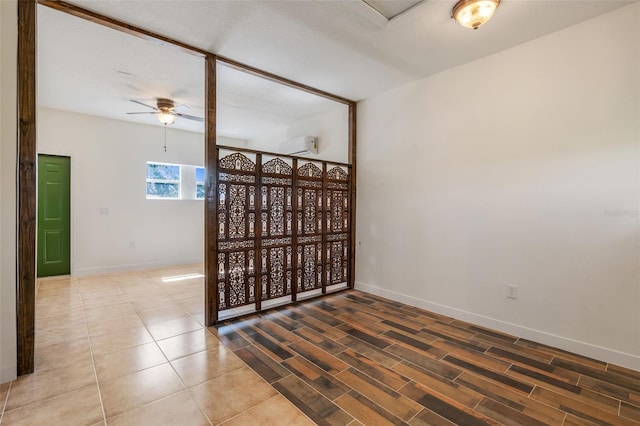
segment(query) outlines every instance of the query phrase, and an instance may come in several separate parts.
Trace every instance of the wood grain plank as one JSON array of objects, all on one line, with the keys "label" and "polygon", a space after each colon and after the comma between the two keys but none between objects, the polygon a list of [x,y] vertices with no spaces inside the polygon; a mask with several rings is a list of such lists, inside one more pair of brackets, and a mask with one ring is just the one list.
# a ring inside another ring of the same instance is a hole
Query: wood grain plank
[{"label": "wood grain plank", "polygon": [[446,379],[416,365],[404,361],[393,368],[395,371],[416,382],[469,408],[473,408],[485,397],[479,393],[464,387],[457,383]]},{"label": "wood grain plank", "polygon": [[571,393],[576,395],[580,393],[581,388],[565,379],[553,375],[548,373],[547,374],[517,365],[512,365],[508,371],[508,375],[515,377],[525,382],[542,385],[542,386],[556,390],[554,388]]},{"label": "wood grain plank", "polygon": [[265,318],[266,319],[278,325],[288,331],[292,331],[303,326],[299,321],[294,320],[288,316],[283,314],[282,311],[274,311],[266,313]]},{"label": "wood grain plank", "polygon": [[253,325],[254,328],[261,331],[266,335],[279,342],[286,345],[300,340],[299,336],[282,327],[278,324],[272,321],[267,318]]},{"label": "wood grain plank", "polygon": [[600,394],[603,394],[615,399],[640,406],[640,393],[618,385],[583,375],[578,382],[580,388],[591,390]]},{"label": "wood grain plank", "polygon": [[331,354],[335,355],[345,350],[346,347],[330,339],[326,338],[324,334],[319,333],[311,329],[305,327],[297,330],[295,332],[296,335],[310,343]]},{"label": "wood grain plank", "polygon": [[435,425],[442,426],[459,426],[454,423],[437,414],[430,410],[424,409],[421,412],[408,422],[410,426],[431,426]]},{"label": "wood grain plank", "polygon": [[354,391],[353,391],[337,399],[335,403],[352,416],[361,422],[366,425],[393,425],[402,424],[401,420],[395,417],[365,397]]},{"label": "wood grain plank", "polygon": [[545,423],[526,415],[521,412],[485,397],[478,405],[475,410],[495,420],[501,424],[507,426],[527,425],[528,426],[545,426]]},{"label": "wood grain plank", "polygon": [[481,414],[439,394],[426,387],[416,383],[410,383],[401,390],[404,395],[411,395],[411,398],[429,410],[447,419],[455,424],[473,426],[496,424],[498,423]]},{"label": "wood grain plank", "polygon": [[484,353],[490,346],[489,344],[461,339],[458,339],[443,333],[441,333],[435,330],[431,329],[424,328],[421,333],[436,337],[450,345],[453,345],[463,349]]},{"label": "wood grain plank", "polygon": [[344,322],[337,318],[311,306],[305,306],[304,307],[300,306],[294,307],[298,312],[306,317],[311,317],[315,319],[324,323],[329,326],[334,327],[344,324]]},{"label": "wood grain plank", "polygon": [[554,366],[546,362],[539,361],[508,350],[496,347],[492,347],[486,352],[489,354],[506,361],[512,362],[518,365],[549,373],[559,377],[565,378],[570,383],[576,384],[581,374],[566,369]]},{"label": "wood grain plank", "polygon": [[620,409],[620,415],[625,418],[633,420],[640,423],[640,405],[633,405],[622,401]]},{"label": "wood grain plank", "polygon": [[638,371],[623,367],[613,364],[608,364],[606,370],[611,373],[618,374],[624,377],[628,377],[640,381],[640,371]]},{"label": "wood grain plank", "polygon": [[488,336],[508,342],[513,343],[518,339],[518,337],[504,333],[500,332],[477,325],[459,320],[455,320],[450,323],[450,325],[465,329],[469,331]]},{"label": "wood grain plank", "polygon": [[337,355],[338,358],[373,378],[395,390],[397,390],[408,383],[409,379],[399,374],[395,371],[384,366],[351,349],[348,349]]},{"label": "wood grain plank", "polygon": [[392,344],[390,341],[382,338],[377,337],[373,334],[363,330],[360,328],[350,327],[352,326],[343,328],[344,331],[351,336],[376,347],[380,349],[384,349]]},{"label": "wood grain plank", "polygon": [[379,382],[353,368],[350,368],[334,376],[357,392],[372,401],[380,407],[404,421],[408,421],[422,409],[420,405]]},{"label": "wood grain plank", "polygon": [[347,333],[337,328],[332,327],[323,322],[311,317],[304,317],[297,322],[302,326],[304,326],[322,334],[326,335],[326,337],[336,341],[348,335]]},{"label": "wood grain plank", "polygon": [[606,411],[592,404],[540,387],[536,387],[531,395],[532,398],[550,405],[568,413],[597,424],[625,426],[637,425],[637,423],[621,417],[616,414]]},{"label": "wood grain plank", "polygon": [[287,347],[273,340],[259,332],[257,332],[247,336],[247,340],[251,342],[255,346],[270,357],[277,362],[280,362],[286,359],[293,357],[294,355]]},{"label": "wood grain plank", "polygon": [[293,350],[327,372],[333,375],[350,367],[342,361],[328,353],[305,341],[300,341],[289,345],[289,348]]},{"label": "wood grain plank", "polygon": [[594,368],[596,369],[605,370],[607,366],[607,363],[566,351],[561,349],[538,343],[525,339],[520,339],[515,343],[518,345],[544,352],[560,358]]},{"label": "wood grain plank", "polygon": [[[479,342],[491,347],[499,348],[507,351],[513,354],[517,354],[528,358],[537,361],[549,364],[554,357],[554,356],[548,353],[516,344],[518,343],[501,342],[495,342],[488,344],[490,343]],[[472,339],[475,343],[478,339]]]},{"label": "wood grain plank", "polygon": [[323,395],[330,400],[334,400],[352,390],[339,380],[335,378],[302,356],[297,356],[283,362],[282,365]]},{"label": "wood grain plank", "polygon": [[463,371],[444,362],[425,356],[425,352],[418,352],[402,346],[394,345],[386,349],[386,351],[402,359],[412,363],[447,379],[453,380]]},{"label": "wood grain plank", "polygon": [[353,337],[348,336],[339,340],[339,343],[387,367],[391,367],[401,361],[401,358],[390,353]]},{"label": "wood grain plank", "polygon": [[463,372],[455,381],[455,382],[475,391],[490,398],[540,421],[547,424],[561,424],[566,414],[558,409],[530,398],[527,395],[511,391],[507,388],[497,383],[492,382],[474,374],[467,372]]},{"label": "wood grain plank", "polygon": [[429,354],[429,356],[434,358],[439,359],[447,355],[448,351],[440,349],[424,341],[418,336],[416,336],[417,338],[410,337],[403,333],[397,332],[392,330],[384,333],[383,336],[390,339],[392,342],[412,349],[421,351]]},{"label": "wood grain plank", "polygon": [[278,381],[273,384],[274,388],[283,395],[299,409],[318,425],[327,425],[336,426],[348,424],[354,418],[303,381],[295,375],[291,375]]},{"label": "wood grain plank", "polygon": [[227,347],[232,350],[236,350],[250,345],[250,342],[240,335],[233,326],[227,325],[217,326],[207,328],[221,343]]},{"label": "wood grain plank", "polygon": [[582,419],[571,414],[567,414],[565,419],[563,423],[561,424],[564,426],[597,426],[596,423],[595,423]]},{"label": "wood grain plank", "polygon": [[460,328],[447,324],[440,322],[435,322],[426,326],[423,330],[424,331],[431,334],[431,332],[438,333],[439,336],[444,336],[447,338],[451,338],[458,339],[463,341],[467,341],[473,337],[477,335],[477,333],[473,332]]},{"label": "wood grain plank", "polygon": [[272,383],[284,377],[291,375],[291,372],[286,369],[258,349],[253,346],[249,346],[236,350],[234,353],[246,363],[252,369],[267,381],[267,382]]},{"label": "wood grain plank", "polygon": [[[390,327],[390,329],[394,329],[398,331],[403,331],[407,333],[414,334],[418,333],[422,329],[422,324],[417,325],[413,324],[413,327],[408,325],[404,324],[402,320],[398,320],[396,317],[392,320],[386,319],[380,322]],[[435,337],[431,337],[431,341],[435,340]],[[426,339],[426,335],[424,338]]]},{"label": "wood grain plank", "polygon": [[433,346],[447,353],[454,355],[459,358],[466,361],[481,365],[487,368],[502,372],[507,371],[511,364],[510,362],[474,350],[470,350],[463,346],[459,346],[458,344],[440,339],[432,343]]},{"label": "wood grain plank", "polygon": [[584,364],[560,358],[554,358],[551,362],[551,364],[557,366],[580,373],[581,374],[605,381],[618,386],[623,387],[636,392],[640,392],[640,380],[636,380],[630,377],[627,377],[612,373],[596,368],[591,367]]},{"label": "wood grain plank", "polygon": [[490,370],[483,367],[463,360],[451,355],[447,355],[444,359],[444,361],[468,371],[472,372],[488,379],[509,387],[515,391],[519,391],[528,394],[532,391],[533,386],[527,383],[515,379],[505,374]]}]

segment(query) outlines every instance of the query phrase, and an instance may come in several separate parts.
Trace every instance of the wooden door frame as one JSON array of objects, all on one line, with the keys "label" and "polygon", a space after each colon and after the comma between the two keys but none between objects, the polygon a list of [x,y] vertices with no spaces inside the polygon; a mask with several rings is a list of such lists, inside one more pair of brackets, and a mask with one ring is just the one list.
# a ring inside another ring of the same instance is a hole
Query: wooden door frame
[{"label": "wooden door frame", "polygon": [[226,65],[263,78],[347,105],[349,109],[348,132],[348,162],[352,165],[351,208],[351,267],[348,285],[353,288],[355,283],[356,219],[356,102],[282,77],[164,36],[61,1],[53,0],[18,0],[17,20],[18,24],[17,63],[17,152],[17,272],[16,283],[17,375],[31,374],[34,370],[35,340],[36,228],[36,176],[37,153],[36,124],[36,33],[37,29],[36,14],[37,5],[40,4],[134,36],[179,49],[205,59],[205,165],[207,169],[205,212],[205,320],[208,326],[213,324],[212,308],[217,298],[217,292],[212,291],[216,278],[208,272],[210,267],[215,268],[216,258],[215,238],[210,237],[210,229],[216,229],[215,204],[214,193],[208,189],[214,183],[211,177],[215,166],[216,128],[216,79],[215,68],[218,61]]}]

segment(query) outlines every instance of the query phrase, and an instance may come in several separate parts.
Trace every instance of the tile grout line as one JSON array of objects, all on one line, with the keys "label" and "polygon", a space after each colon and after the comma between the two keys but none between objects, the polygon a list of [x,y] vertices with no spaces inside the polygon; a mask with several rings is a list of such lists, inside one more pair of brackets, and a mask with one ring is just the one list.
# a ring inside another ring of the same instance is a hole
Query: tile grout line
[{"label": "tile grout line", "polygon": [[[185,390],[189,396],[194,402],[202,414],[209,423],[210,425],[214,425],[212,421],[206,414],[194,398],[190,390],[191,388],[187,387],[179,373],[177,371],[172,363],[162,349],[158,344],[157,340],[152,336],[156,345],[167,361],[167,363],[170,367],[184,388],[184,390],[175,393],[164,397],[165,398],[172,396]],[[202,383],[206,383],[206,381],[193,386],[193,387],[201,385]],[[158,401],[158,400],[143,405],[147,405],[152,403]],[[205,348],[204,352],[209,350]],[[186,355],[189,356],[196,354]],[[176,359],[181,359],[186,357]]]},{"label": "tile grout line", "polygon": [[87,339],[89,344],[89,348],[93,370],[96,383],[96,387],[98,392],[98,396],[100,401],[100,405],[104,424],[107,425],[106,416],[104,405],[99,383],[95,361],[89,330],[84,304],[84,301],[81,294],[80,296],[81,303],[82,309],[83,319],[87,333]]},{"label": "tile grout line", "polygon": [[7,393],[5,396],[4,401],[2,401],[2,405],[0,413],[0,424],[1,426],[4,415],[6,406],[13,384],[14,380],[13,380],[9,382],[9,388],[7,389]]},{"label": "tile grout line", "polygon": [[[147,332],[151,337],[154,343],[167,362],[167,363],[177,377],[184,389],[180,391],[140,406],[127,411],[131,411],[177,394],[181,392],[186,391],[189,396],[194,402],[204,417],[208,421],[211,426],[213,423],[192,396],[190,389],[187,387],[182,378],[158,343],[158,340],[164,340],[162,339],[156,339],[149,329],[149,325],[143,320],[140,314],[148,311],[137,311],[131,304],[129,300],[127,302],[131,307]],[[173,297],[165,290],[159,287],[163,294],[167,296],[174,303]],[[188,332],[178,334],[178,335],[166,337],[165,339],[172,338],[181,335],[190,333],[198,330],[193,330]],[[154,368],[152,367],[148,367],[138,371],[143,371],[149,368]],[[147,276],[147,279],[152,280],[154,279]],[[183,309],[187,314],[189,317],[189,313]],[[162,307],[157,309],[163,309]],[[202,327],[206,330],[206,327]],[[206,352],[209,349],[205,349]]]}]

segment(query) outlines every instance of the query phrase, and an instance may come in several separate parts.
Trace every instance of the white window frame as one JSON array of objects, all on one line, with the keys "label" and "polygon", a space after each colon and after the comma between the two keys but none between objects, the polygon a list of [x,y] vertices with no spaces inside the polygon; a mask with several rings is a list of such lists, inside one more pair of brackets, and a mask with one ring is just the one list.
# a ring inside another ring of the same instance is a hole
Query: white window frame
[{"label": "white window frame", "polygon": [[[182,199],[182,165],[173,163],[156,162],[152,161],[147,161],[145,164],[145,191],[146,199],[155,200],[178,200]],[[147,166],[150,165],[177,166],[178,168],[179,176],[178,180],[159,179],[149,178],[147,176]],[[177,184],[178,188],[178,197],[168,197],[156,196],[148,194],[147,189],[147,183],[158,183]]]},{"label": "white window frame", "polygon": [[[195,170],[196,176],[195,180],[196,190],[195,195],[196,193],[195,199],[199,200],[203,200],[206,198],[206,194],[204,192],[206,176],[206,169],[202,166],[195,166]],[[197,169],[202,169],[204,173],[202,181],[198,181],[197,178]],[[201,184],[203,188],[203,197],[198,197],[198,186]]]},{"label": "white window frame", "polygon": [[[205,182],[196,180],[197,169],[201,169],[205,170],[205,177],[206,173],[204,166],[197,166],[184,164],[160,162],[156,161],[147,161],[145,164],[145,189],[146,199],[151,200],[198,200],[203,201],[205,197],[199,198],[197,194],[197,190],[199,183],[204,186]],[[179,180],[158,179],[148,178],[147,173],[148,165],[155,165],[174,166],[178,167],[179,173]],[[178,184],[178,197],[165,197],[149,195],[146,188],[148,183],[157,183]]]}]

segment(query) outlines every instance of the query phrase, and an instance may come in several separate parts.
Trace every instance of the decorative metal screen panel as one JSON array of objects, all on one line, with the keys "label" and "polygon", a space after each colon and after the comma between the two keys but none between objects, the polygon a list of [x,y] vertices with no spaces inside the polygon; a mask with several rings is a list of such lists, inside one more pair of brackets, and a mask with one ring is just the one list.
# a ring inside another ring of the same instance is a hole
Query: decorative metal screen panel
[{"label": "decorative metal screen panel", "polygon": [[221,311],[253,305],[256,311],[262,310],[262,302],[273,299],[296,301],[298,294],[316,290],[325,293],[328,286],[344,283],[350,284],[350,243],[351,231],[349,222],[350,198],[350,166],[244,150],[240,151],[217,149],[216,185],[218,200],[216,206],[217,224],[217,265],[216,284],[217,288],[216,319]]}]

